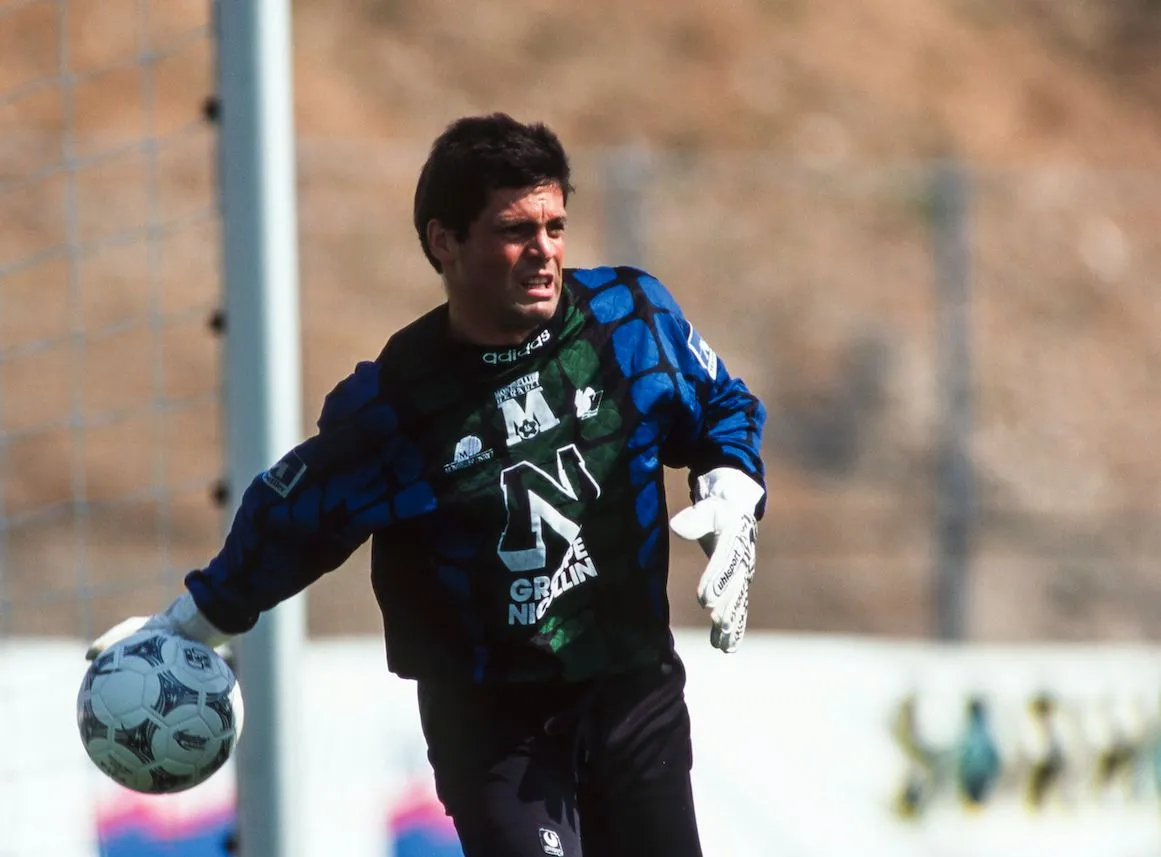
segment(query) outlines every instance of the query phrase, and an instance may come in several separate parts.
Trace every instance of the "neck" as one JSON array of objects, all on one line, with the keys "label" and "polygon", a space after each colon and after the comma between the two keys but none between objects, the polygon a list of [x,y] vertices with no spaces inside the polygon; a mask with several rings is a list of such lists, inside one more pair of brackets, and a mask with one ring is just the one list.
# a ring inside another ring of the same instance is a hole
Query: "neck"
[{"label": "neck", "polygon": [[449,303],[449,327],[453,338],[475,345],[493,347],[519,345],[541,326],[539,324],[518,328],[506,329],[480,323],[472,317],[471,313]]}]

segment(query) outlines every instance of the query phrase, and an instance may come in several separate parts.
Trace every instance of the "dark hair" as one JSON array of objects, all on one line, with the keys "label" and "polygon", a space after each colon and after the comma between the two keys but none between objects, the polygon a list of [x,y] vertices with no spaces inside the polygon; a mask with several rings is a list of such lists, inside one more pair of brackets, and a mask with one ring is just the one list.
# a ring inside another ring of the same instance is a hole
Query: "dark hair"
[{"label": "dark hair", "polygon": [[466,239],[470,225],[485,208],[490,192],[496,189],[535,187],[555,183],[561,188],[566,205],[571,191],[569,162],[563,146],[555,133],[542,123],[522,124],[503,112],[484,116],[464,117],[449,125],[435,141],[417,182],[414,203],[414,223],[424,253],[437,272],[442,269],[427,243],[427,224],[434,218],[454,233],[458,240]]}]

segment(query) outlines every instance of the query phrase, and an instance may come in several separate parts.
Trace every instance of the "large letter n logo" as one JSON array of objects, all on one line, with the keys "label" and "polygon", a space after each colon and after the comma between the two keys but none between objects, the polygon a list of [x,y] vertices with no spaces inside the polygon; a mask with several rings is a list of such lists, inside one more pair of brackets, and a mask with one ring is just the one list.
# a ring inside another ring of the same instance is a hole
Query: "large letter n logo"
[{"label": "large letter n logo", "polygon": [[521,462],[502,471],[500,478],[507,514],[507,521],[498,546],[498,555],[511,572],[531,572],[549,567],[544,528],[545,524],[560,537],[559,554],[553,569],[562,561],[566,550],[580,534],[580,526],[559,511],[560,507],[572,502],[593,500],[600,495],[599,485],[588,471],[576,446],[571,444],[556,451],[556,478],[528,461]]}]

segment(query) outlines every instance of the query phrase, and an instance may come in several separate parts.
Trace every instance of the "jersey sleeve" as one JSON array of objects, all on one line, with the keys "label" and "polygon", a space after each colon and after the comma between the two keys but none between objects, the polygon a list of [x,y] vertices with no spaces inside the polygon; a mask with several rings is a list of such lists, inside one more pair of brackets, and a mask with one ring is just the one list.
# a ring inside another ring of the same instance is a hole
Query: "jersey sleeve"
[{"label": "jersey sleeve", "polygon": [[[761,441],[766,415],[764,406],[739,377],[731,376],[724,361],[699,334],[667,289],[656,279],[643,273],[637,281],[654,309],[652,315],[655,334],[670,361],[677,368],[676,389],[677,414],[668,439],[662,449],[663,462],[668,466],[689,468],[691,489],[699,476],[717,467],[729,467],[741,470],[765,488],[765,475],[761,452]],[[757,509],[760,517],[765,502]]]},{"label": "jersey sleeve", "polygon": [[273,467],[254,478],[244,493],[221,551],[204,569],[188,573],[185,583],[200,608],[217,627],[228,633],[243,633],[255,624],[260,613],[293,596],[327,572],[339,567],[373,532],[390,526],[399,516],[417,512],[433,501],[430,490],[418,477],[420,467],[399,432],[396,413],[381,391],[381,366],[365,361],[327,396],[318,421],[317,433],[285,454]]}]

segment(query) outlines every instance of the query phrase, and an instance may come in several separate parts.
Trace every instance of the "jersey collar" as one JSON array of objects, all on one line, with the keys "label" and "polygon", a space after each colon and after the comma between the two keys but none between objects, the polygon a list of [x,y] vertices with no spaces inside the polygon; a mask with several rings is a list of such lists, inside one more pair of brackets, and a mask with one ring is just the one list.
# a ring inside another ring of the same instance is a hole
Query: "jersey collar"
[{"label": "jersey collar", "polygon": [[501,371],[534,359],[553,349],[561,336],[572,300],[567,289],[563,287],[560,300],[553,317],[535,330],[519,344],[501,347],[485,347],[449,338],[449,346],[457,358],[481,371]]}]

